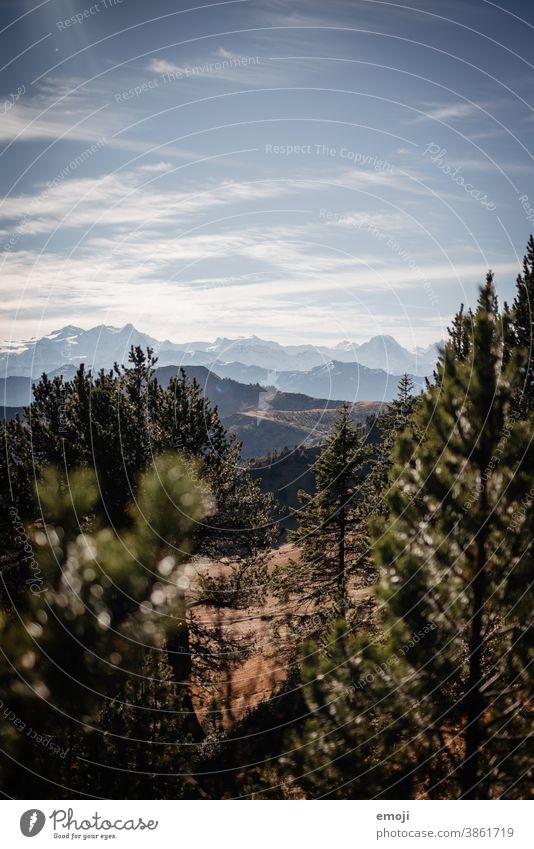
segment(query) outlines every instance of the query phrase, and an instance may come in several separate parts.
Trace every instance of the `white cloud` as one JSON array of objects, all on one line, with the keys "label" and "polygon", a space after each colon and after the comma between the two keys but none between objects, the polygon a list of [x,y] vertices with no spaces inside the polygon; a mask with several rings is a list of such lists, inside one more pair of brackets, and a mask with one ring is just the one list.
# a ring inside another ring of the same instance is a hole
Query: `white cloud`
[{"label": "white cloud", "polygon": [[468,120],[477,118],[487,121],[487,119],[492,117],[492,112],[497,106],[502,105],[502,101],[498,99],[475,102],[463,100],[452,101],[447,103],[427,103],[422,105],[421,110],[425,112],[416,116],[411,120],[416,123],[429,119],[441,121],[446,123],[451,122]]},{"label": "white cloud", "polygon": [[216,52],[218,56],[224,59],[234,59],[238,58],[238,54],[228,50],[223,47],[219,47]]},{"label": "white cloud", "polygon": [[83,228],[94,228],[99,226],[134,229],[139,226],[144,229],[155,224],[175,226],[176,222],[191,221],[191,216],[214,208],[252,201],[256,202],[286,195],[296,187],[291,181],[262,181],[251,183],[228,180],[209,183],[190,191],[175,190],[166,182],[161,182],[157,176],[147,180],[146,173],[167,174],[164,162],[154,166],[143,166],[131,170],[119,171],[97,178],[72,178],[63,180],[51,188],[43,187],[37,194],[6,197],[0,204],[0,221],[23,221],[22,230],[28,234],[51,233],[59,227],[63,230]]},{"label": "white cloud", "polygon": [[[63,84],[58,92],[55,85],[48,85],[46,78],[39,83],[35,96],[27,95],[15,103],[2,117],[0,124],[0,141],[10,144],[37,140],[50,141],[59,149],[62,142],[98,142],[105,138],[106,146],[120,149],[136,154],[148,154],[157,146],[152,143],[120,135],[137,115],[135,99],[121,104],[119,109],[114,99],[114,94],[121,91],[110,86],[107,90],[76,89],[77,81],[73,79]],[[195,152],[165,145],[165,155],[175,159],[191,161],[200,157]]]},{"label": "white cloud", "polygon": [[[87,231],[78,244],[54,254],[50,246],[41,253],[23,243],[1,256],[4,328],[21,309],[28,318],[42,311],[54,324],[105,320],[116,324],[132,321],[149,330],[147,321],[166,327],[173,316],[176,338],[187,339],[213,331],[229,333],[237,324],[263,333],[276,325],[275,314],[282,328],[297,318],[301,334],[316,338],[334,323],[341,325],[360,305],[374,300],[370,314],[363,317],[366,328],[372,325],[378,296],[395,316],[404,297],[422,301],[422,314],[407,311],[402,320],[421,326],[422,321],[437,317],[435,308],[425,294],[425,283],[444,293],[454,285],[458,303],[463,297],[463,283],[470,286],[482,279],[484,267],[476,257],[455,265],[436,262],[430,251],[425,261],[423,246],[409,240],[418,234],[416,224],[403,212],[351,207],[343,216],[344,226],[320,219],[318,209],[300,209],[298,218],[263,217],[293,195],[317,199],[317,180],[210,181],[189,191],[172,186],[165,161],[93,179],[69,178],[49,190],[43,187],[37,195],[6,198],[0,208],[0,221],[25,219],[28,233],[52,233],[56,227],[64,237],[74,228]],[[388,234],[402,234],[407,259],[366,233],[368,225]],[[358,176],[351,171],[350,178],[333,179],[330,185],[344,190],[357,184]],[[496,273],[515,273],[515,264],[495,263]],[[331,197],[334,205],[344,194]],[[407,260],[417,258],[417,269]],[[12,335],[23,336],[21,328]]]},{"label": "white cloud", "polygon": [[164,74],[176,74],[181,75],[184,69],[181,67],[173,63],[163,59],[153,58],[147,66],[147,70],[153,73],[161,75]]},{"label": "white cloud", "polygon": [[[453,265],[444,263],[425,266],[423,279],[399,259],[391,258],[386,263],[383,256],[350,257],[301,239],[283,238],[287,228],[281,227],[192,235],[182,238],[159,239],[156,246],[150,234],[122,240],[106,236],[94,239],[67,259],[60,255],[25,250],[3,256],[2,276],[4,328],[8,327],[17,311],[29,318],[41,312],[51,324],[105,320],[118,325],[130,320],[144,329],[159,328],[155,335],[170,335],[179,340],[213,336],[243,328],[265,334],[278,327],[280,335],[294,325],[297,314],[300,335],[318,338],[325,335],[353,336],[346,326],[356,320],[361,333],[374,326],[378,303],[381,317],[389,307],[389,322],[411,326],[418,343],[427,338],[416,333],[423,322],[442,322],[437,308],[426,295],[425,282],[438,297],[449,295],[452,286],[460,301],[465,287],[474,292],[474,284],[482,280],[484,268],[480,260]],[[252,271],[218,276],[194,273],[198,263],[230,261],[234,256],[252,261]],[[494,263],[497,276],[515,274],[516,263]],[[415,315],[411,302],[416,295],[419,311]],[[13,334],[14,338],[23,336],[22,325]]]},{"label": "white cloud", "polygon": [[458,101],[438,106],[429,107],[426,111],[426,116],[434,119],[443,121],[456,120],[473,117],[481,116],[482,107],[472,103],[462,102]]},{"label": "white cloud", "polygon": [[161,172],[165,172],[169,171],[172,167],[171,163],[161,161],[161,162],[139,166],[138,170],[145,172],[155,172],[153,173]]}]

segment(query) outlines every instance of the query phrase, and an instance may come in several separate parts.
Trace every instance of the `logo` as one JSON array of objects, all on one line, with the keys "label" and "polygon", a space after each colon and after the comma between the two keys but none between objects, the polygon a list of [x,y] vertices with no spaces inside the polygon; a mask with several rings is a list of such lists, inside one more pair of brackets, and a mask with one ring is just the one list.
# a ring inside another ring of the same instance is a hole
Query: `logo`
[{"label": "logo", "polygon": [[27,837],[32,837],[38,834],[42,829],[46,820],[44,813],[37,809],[31,809],[22,814],[20,821],[20,828],[23,835]]}]

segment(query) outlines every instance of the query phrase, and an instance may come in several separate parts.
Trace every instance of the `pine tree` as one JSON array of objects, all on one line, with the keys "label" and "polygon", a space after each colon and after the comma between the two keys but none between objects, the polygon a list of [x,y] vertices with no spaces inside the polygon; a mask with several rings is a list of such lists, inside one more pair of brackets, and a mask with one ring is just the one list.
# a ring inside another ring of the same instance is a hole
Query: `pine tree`
[{"label": "pine tree", "polygon": [[531,235],[527,244],[527,252],[523,259],[523,271],[518,275],[516,283],[516,296],[512,306],[511,318],[512,324],[510,343],[511,347],[521,347],[526,353],[526,359],[518,379],[518,397],[522,414],[527,415],[534,410],[534,239]]},{"label": "pine tree", "polygon": [[13,420],[0,424],[0,438],[1,442],[0,457],[0,608],[5,610],[16,607],[19,596],[24,596],[32,582],[32,553],[24,525],[27,516],[36,514],[37,506],[34,489],[34,467],[32,445],[28,429],[18,416]]},{"label": "pine tree", "polygon": [[[140,346],[132,346],[128,359],[128,365],[121,368],[115,363],[114,370],[118,378],[119,391],[118,395],[119,415],[118,420],[121,442],[121,451],[126,475],[134,483],[138,476],[148,465],[152,457],[156,452],[161,442],[159,415],[162,397],[162,390],[155,378],[155,368],[157,359],[149,346],[145,353]],[[168,450],[170,445],[162,445],[163,450]]]},{"label": "pine tree", "polygon": [[225,563],[231,574],[223,580],[207,577],[203,582],[203,602],[218,606],[238,606],[246,604],[252,595],[258,602],[265,593],[267,583],[265,565],[275,533],[273,519],[275,504],[273,497],[261,493],[259,483],[253,480],[247,467],[241,457],[241,447],[234,437],[229,437],[219,417],[217,408],[210,405],[196,380],[189,381],[183,370],[171,380],[161,408],[160,422],[168,444],[188,457],[203,459],[203,476],[215,497],[215,508],[205,521],[196,527],[195,540],[198,553],[211,561]]},{"label": "pine tree", "polygon": [[[144,474],[139,481],[136,503],[130,506],[130,528],[119,537],[107,526],[99,527],[94,511],[98,493],[92,471],[80,470],[68,476],[49,468],[38,484],[38,496],[43,512],[43,525],[27,529],[33,552],[33,584],[18,601],[16,617],[5,611],[0,612],[0,639],[2,646],[0,670],[4,706],[10,707],[1,717],[4,745],[12,759],[1,763],[2,778],[22,780],[24,766],[35,758],[31,742],[8,717],[11,713],[42,736],[46,732],[58,745],[71,747],[80,734],[66,734],[72,722],[81,727],[95,724],[103,697],[115,697],[121,690],[125,674],[139,672],[139,651],[143,649],[165,650],[167,635],[184,628],[185,612],[182,565],[192,552],[191,530],[208,508],[208,493],[203,483],[192,484],[184,461],[172,455],[158,457],[155,471]],[[43,783],[62,765],[58,760],[49,759]],[[146,704],[147,712],[159,710],[157,686],[154,692],[155,705]],[[166,669],[163,685],[172,697]],[[39,774],[31,778],[41,790]],[[22,764],[20,775],[13,766],[16,762]]]},{"label": "pine tree", "polygon": [[171,799],[196,797],[198,793],[193,775],[198,745],[189,729],[191,717],[183,692],[175,679],[165,650],[138,647],[139,662],[135,671],[130,672],[114,698],[104,703],[97,723],[98,729],[93,732],[93,747],[103,768],[99,770],[98,785],[108,798],[148,798]]},{"label": "pine tree", "polygon": [[[440,383],[425,396],[419,422],[427,427],[426,439],[388,499],[389,531],[382,524],[375,548],[378,563],[387,574],[380,591],[406,632],[414,633],[424,620],[438,626],[440,655],[424,652],[429,643],[422,642],[426,679],[441,690],[441,698],[427,698],[427,741],[434,735],[458,762],[451,775],[463,797],[484,797],[514,788],[519,766],[527,754],[528,655],[533,646],[533,630],[525,614],[528,607],[529,554],[534,524],[521,510],[534,492],[533,453],[531,445],[532,419],[526,424],[513,421],[513,387],[521,353],[503,366],[503,322],[499,315],[492,274],[488,274],[473,321],[472,357],[461,363],[450,346],[445,350]],[[404,463],[412,447],[405,432],[398,442],[397,462]],[[457,737],[461,743],[460,757],[453,751]],[[447,731],[454,739],[447,743]],[[513,522],[518,510],[521,518]]]},{"label": "pine tree", "polygon": [[534,649],[534,630],[531,620],[534,475],[533,418],[519,422],[513,412],[515,374],[522,355],[520,350],[503,366],[503,327],[497,311],[492,279],[489,274],[474,315],[471,354],[464,362],[457,357],[454,341],[447,345],[438,368],[439,381],[422,396],[415,413],[416,426],[427,434],[414,453],[409,429],[397,435],[386,519],[377,519],[373,528],[374,552],[381,577],[376,591],[382,607],[382,639],[346,637],[344,625],[330,636],[329,648],[318,661],[309,647],[305,667],[308,697],[313,716],[296,744],[301,746],[293,762],[293,776],[318,795],[414,797],[457,798],[523,798],[532,784],[532,718],[530,706],[530,670]]},{"label": "pine tree", "polygon": [[[240,447],[235,438],[228,436],[216,409],[212,407],[196,380],[188,380],[183,370],[163,390],[156,380],[155,367],[157,362],[152,349],[131,348],[128,367],[115,366],[112,371],[101,371],[94,377],[81,365],[71,382],[56,376],[52,381],[44,374],[34,389],[34,399],[17,431],[14,425],[5,461],[13,466],[29,437],[33,460],[33,469],[36,479],[47,465],[56,465],[69,469],[88,467],[96,471],[101,504],[110,522],[119,527],[129,520],[126,505],[134,498],[137,478],[161,452],[175,450],[194,461],[202,460],[201,475],[216,495],[216,509],[209,519],[195,528],[195,542],[199,554],[214,561],[224,557],[233,565],[233,591],[229,586],[219,593],[219,603],[243,603],[246,598],[246,584],[252,582],[252,572],[259,579],[263,570],[263,559],[274,538],[273,516],[275,499],[262,493],[241,458]],[[35,518],[30,509],[25,519]]]},{"label": "pine tree", "polygon": [[362,567],[362,558],[357,542],[361,521],[359,502],[360,480],[367,457],[363,434],[352,425],[350,405],[344,404],[341,408],[335,425],[312,469],[315,478],[316,490],[314,496],[300,490],[301,509],[293,511],[298,520],[298,529],[290,534],[290,539],[298,548],[300,557],[278,573],[276,582],[279,593],[298,592],[301,596],[301,607],[306,608],[310,614],[329,615],[335,610],[338,615],[345,616],[348,608],[348,582]]},{"label": "pine tree", "polygon": [[473,321],[473,314],[470,308],[466,313],[464,310],[464,304],[461,304],[460,309],[455,315],[452,321],[451,325],[448,329],[449,337],[448,343],[450,348],[459,360],[465,361],[472,347]]},{"label": "pine tree", "polygon": [[65,466],[65,440],[68,430],[68,417],[67,410],[71,397],[71,385],[60,376],[56,376],[52,379],[43,374],[40,381],[34,385],[33,394],[33,402],[26,411],[26,415],[30,429],[34,462],[37,467],[44,459],[52,465],[60,467]]},{"label": "pine tree", "polygon": [[397,435],[407,427],[411,428],[414,444],[418,442],[419,436],[414,429],[413,416],[417,401],[414,395],[414,381],[406,372],[400,379],[398,385],[397,396],[377,418],[373,426],[378,438],[373,441],[373,451],[370,464],[371,471],[366,481],[365,500],[367,504],[369,514],[375,515],[384,511],[384,496],[388,487],[389,475],[393,461],[392,454]]},{"label": "pine tree", "polygon": [[[31,494],[33,477],[41,480],[53,462],[69,473],[81,467],[95,472],[99,497],[92,511],[119,532],[130,529],[133,519],[128,504],[138,499],[137,480],[167,450],[177,451],[185,458],[191,479],[210,488],[214,495],[207,516],[192,529],[192,540],[199,565],[184,626],[176,628],[169,642],[169,655],[177,681],[189,692],[199,678],[203,685],[223,675],[230,657],[246,657],[252,649],[251,640],[229,638],[228,628],[221,632],[206,624],[210,616],[195,617],[195,606],[245,606],[253,597],[257,604],[264,597],[268,583],[267,562],[275,532],[273,521],[274,499],[262,493],[241,458],[239,443],[227,434],[216,409],[209,403],[196,380],[189,381],[182,370],[165,390],[156,381],[154,352],[131,348],[128,367],[99,372],[95,377],[81,365],[71,381],[43,376],[35,388],[35,401],[30,405],[22,422],[11,424],[6,463],[14,483],[13,501],[21,504],[21,521],[34,522],[38,516],[38,502],[17,490],[25,483],[18,458],[30,452],[31,460],[26,466]],[[8,549],[2,572],[16,584],[20,575],[15,567],[19,552]],[[7,540],[12,540],[12,528],[6,525]],[[10,593],[5,593],[8,608]]]}]

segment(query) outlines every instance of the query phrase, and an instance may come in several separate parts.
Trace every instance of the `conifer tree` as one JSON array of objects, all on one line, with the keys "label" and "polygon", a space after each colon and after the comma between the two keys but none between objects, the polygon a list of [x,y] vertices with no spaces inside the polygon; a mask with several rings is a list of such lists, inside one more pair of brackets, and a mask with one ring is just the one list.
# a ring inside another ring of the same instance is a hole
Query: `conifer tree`
[{"label": "conifer tree", "polygon": [[471,308],[465,312],[464,308],[464,304],[461,304],[460,309],[455,315],[448,330],[449,336],[448,343],[450,348],[458,359],[464,361],[467,357],[472,347],[473,321],[473,314]]},{"label": "conifer tree", "polygon": [[341,408],[335,425],[312,469],[317,490],[313,496],[303,491],[298,492],[303,507],[294,511],[298,519],[298,529],[290,534],[290,540],[297,545],[300,557],[278,573],[276,582],[280,593],[299,592],[303,597],[303,603],[311,613],[317,606],[321,613],[331,614],[334,608],[338,615],[346,616],[348,604],[347,590],[349,579],[355,575],[362,566],[360,549],[357,542],[361,522],[359,496],[363,469],[367,456],[363,435],[352,423],[350,405],[344,404]]},{"label": "conifer tree", "polygon": [[414,444],[418,441],[419,436],[415,430],[412,417],[417,401],[414,395],[414,381],[406,372],[399,380],[396,398],[388,404],[386,409],[376,420],[374,426],[378,439],[373,442],[373,451],[370,463],[370,472],[365,484],[365,497],[369,514],[375,515],[384,511],[384,505],[383,498],[388,486],[389,475],[393,461],[392,454],[397,434],[407,427],[411,427]]},{"label": "conifer tree", "polygon": [[[161,405],[162,391],[155,378],[155,369],[157,358],[149,346],[145,353],[139,345],[131,348],[128,360],[128,366],[114,367],[118,380],[119,392],[117,398],[119,411],[118,424],[120,433],[121,453],[126,474],[131,478],[130,491],[140,472],[146,468],[160,443],[159,409]],[[164,445],[162,450],[168,450],[170,446]]]},{"label": "conifer tree", "polygon": [[[102,508],[111,523],[119,527],[129,520],[126,505],[134,498],[137,478],[161,452],[175,450],[194,461],[202,460],[202,477],[216,496],[216,509],[212,516],[195,527],[195,542],[198,553],[212,560],[226,559],[232,568],[232,579],[218,589],[215,581],[207,590],[217,604],[244,603],[252,587],[255,594],[265,589],[264,559],[274,537],[273,515],[275,499],[260,492],[259,483],[252,479],[235,437],[229,437],[215,408],[211,405],[196,380],[188,380],[182,369],[165,390],[158,384],[155,374],[156,359],[151,349],[144,352],[139,347],[131,349],[128,367],[115,366],[112,371],[101,371],[94,377],[81,365],[71,382],[57,376],[51,380],[44,374],[34,389],[34,401],[25,412],[25,421],[10,426],[10,439],[7,443],[6,468],[11,464],[13,475],[19,466],[16,459],[29,441],[32,461],[26,466],[37,479],[46,465],[56,465],[69,469],[84,467],[95,469]],[[25,512],[29,501],[34,508],[24,513],[23,519],[34,519],[35,504],[26,494],[23,500]]]},{"label": "conifer tree", "polygon": [[[158,457],[156,469],[140,478],[136,503],[130,507],[130,528],[118,538],[109,527],[99,527],[94,511],[97,495],[93,472],[80,470],[67,477],[50,468],[39,483],[38,496],[43,512],[43,524],[27,530],[33,553],[33,583],[18,601],[16,617],[5,611],[0,612],[0,677],[5,711],[0,716],[4,746],[12,760],[4,760],[0,767],[2,774],[23,780],[25,764],[33,763],[32,739],[48,735],[58,746],[70,748],[79,735],[70,733],[66,741],[67,729],[76,723],[79,729],[96,722],[102,699],[116,698],[131,674],[139,674],[139,651],[144,658],[149,647],[165,652],[167,635],[184,627],[185,607],[182,565],[192,551],[191,530],[208,508],[210,498],[204,485],[191,483],[186,465],[176,455]],[[174,697],[165,661],[163,681],[171,705]],[[50,758],[43,784],[62,764]],[[33,729],[35,737],[22,734],[11,716]],[[155,705],[145,705],[149,714],[153,707],[155,717],[162,697],[155,688]],[[33,774],[32,781],[39,787],[40,776]],[[21,764],[20,774],[13,768],[15,763]]]},{"label": "conifer tree", "polygon": [[97,729],[92,733],[94,750],[102,767],[98,776],[98,786],[105,788],[107,798],[146,798],[175,799],[199,795],[193,775],[198,748],[198,743],[191,732],[191,712],[185,694],[176,681],[165,650],[138,647],[139,663],[135,672],[130,673],[124,685],[113,700],[107,700],[102,707],[97,723]]},{"label": "conifer tree", "polygon": [[7,609],[15,604],[17,597],[26,593],[32,577],[31,566],[31,552],[24,525],[27,516],[36,514],[36,501],[34,491],[34,476],[31,441],[28,430],[18,416],[13,420],[0,424],[0,567],[0,609]]},{"label": "conifer tree", "polygon": [[[273,523],[274,499],[262,493],[241,458],[239,443],[227,434],[216,408],[212,407],[196,380],[188,380],[182,370],[164,390],[155,379],[156,359],[150,349],[131,348],[128,365],[93,375],[81,365],[72,380],[41,378],[34,390],[35,400],[26,411],[24,421],[10,424],[6,468],[10,468],[15,490],[13,498],[21,504],[21,521],[34,521],[38,515],[38,502],[16,491],[24,482],[18,457],[30,455],[26,468],[30,483],[44,475],[52,462],[69,472],[80,467],[95,471],[99,498],[93,510],[115,529],[128,529],[132,521],[128,504],[138,498],[137,479],[164,451],[179,451],[186,461],[193,480],[208,486],[215,497],[208,515],[192,529],[192,540],[197,557],[210,565],[200,566],[195,583],[195,598],[187,612],[187,623],[172,634],[171,657],[178,682],[190,689],[193,675],[205,682],[222,672],[230,655],[244,657],[251,649],[250,640],[230,640],[227,628],[218,648],[215,629],[196,620],[193,606],[243,606],[252,598],[258,603],[265,594],[268,579],[266,565],[275,531]],[[2,569],[17,582],[18,574],[12,567],[19,554],[10,552]],[[5,531],[11,540],[9,523]]]},{"label": "conifer tree", "polygon": [[424,796],[436,798],[521,798],[527,796],[532,781],[530,685],[534,645],[534,629],[531,622],[534,473],[533,418],[519,422],[513,414],[514,377],[523,354],[518,348],[506,366],[503,362],[503,327],[497,311],[492,278],[489,274],[474,315],[470,356],[463,361],[457,357],[454,341],[447,345],[438,368],[438,382],[423,395],[414,416],[426,436],[414,453],[409,429],[398,435],[394,451],[393,483],[386,496],[388,515],[373,526],[374,551],[380,574],[377,595],[382,605],[382,638],[347,638],[345,625],[332,634],[329,648],[318,662],[309,649],[304,671],[313,716],[299,742],[294,777],[301,768],[314,792],[345,796]]},{"label": "conifer tree", "polygon": [[516,295],[512,307],[511,315],[512,327],[510,337],[510,346],[522,348],[526,354],[526,359],[517,380],[518,388],[518,397],[522,414],[527,415],[534,410],[534,239],[531,235],[527,244],[527,250],[523,260],[523,271],[517,276],[516,287]]}]

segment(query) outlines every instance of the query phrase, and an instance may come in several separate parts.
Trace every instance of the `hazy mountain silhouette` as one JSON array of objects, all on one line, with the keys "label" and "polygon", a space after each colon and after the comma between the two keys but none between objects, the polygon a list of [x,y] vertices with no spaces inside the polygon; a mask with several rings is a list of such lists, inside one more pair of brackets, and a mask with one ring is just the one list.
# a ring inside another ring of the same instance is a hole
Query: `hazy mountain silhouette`
[{"label": "hazy mountain silhouette", "polygon": [[429,375],[433,370],[437,355],[437,345],[410,352],[390,336],[376,336],[361,345],[345,341],[334,346],[286,345],[252,336],[233,339],[221,337],[211,343],[202,341],[179,343],[157,339],[136,329],[131,323],[121,328],[102,325],[86,330],[70,325],[40,338],[5,346],[0,353],[0,375],[4,377],[14,376],[35,377],[84,362],[93,369],[110,368],[114,362],[126,363],[131,345],[151,346],[158,356],[160,366],[174,365],[207,366],[220,376],[234,379],[244,383],[269,382],[269,373],[273,371],[309,371],[333,361],[343,363],[359,363],[363,366],[396,374],[407,372],[417,375]]}]

